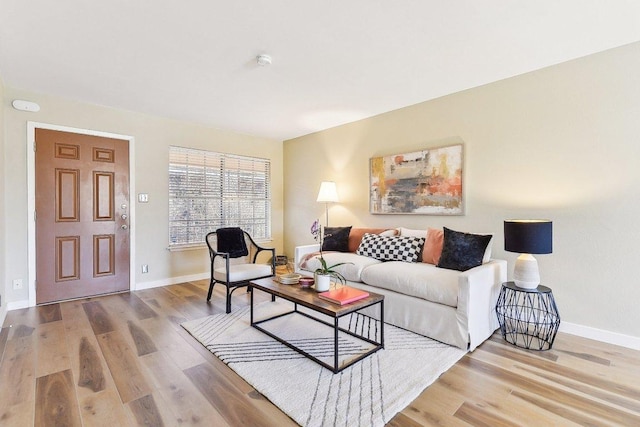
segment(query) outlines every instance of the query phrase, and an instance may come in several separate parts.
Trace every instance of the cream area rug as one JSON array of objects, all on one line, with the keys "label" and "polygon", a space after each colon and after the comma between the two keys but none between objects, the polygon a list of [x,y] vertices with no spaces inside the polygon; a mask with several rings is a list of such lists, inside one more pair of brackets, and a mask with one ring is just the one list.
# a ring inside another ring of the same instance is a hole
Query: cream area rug
[{"label": "cream area rug", "polygon": [[[384,328],[385,347],[337,374],[321,366],[250,326],[249,308],[245,307],[228,314],[219,314],[183,323],[183,327],[203,345],[301,426],[382,426],[408,405],[428,386],[462,357],[465,351],[387,324]],[[262,324],[263,328],[294,343],[320,359],[333,364],[333,329],[298,314],[290,314]],[[342,318],[339,325],[375,340],[379,339],[379,321],[357,313]],[[371,344],[341,333],[339,337],[340,363],[349,358],[370,348]],[[263,302],[254,307],[254,321],[292,310],[293,304],[280,299],[275,302]]]}]

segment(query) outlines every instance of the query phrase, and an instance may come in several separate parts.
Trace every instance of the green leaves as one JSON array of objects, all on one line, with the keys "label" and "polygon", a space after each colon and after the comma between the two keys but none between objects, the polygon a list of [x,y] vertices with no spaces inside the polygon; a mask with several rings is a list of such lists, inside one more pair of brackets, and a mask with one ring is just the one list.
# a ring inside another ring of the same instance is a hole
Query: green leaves
[{"label": "green leaves", "polygon": [[337,281],[338,281],[342,284],[346,284],[346,280],[342,274],[334,270],[337,267],[348,264],[354,264],[350,262],[344,262],[335,264],[331,266],[328,266],[325,259],[324,259],[322,250],[323,240],[324,237],[328,237],[331,235],[323,235],[322,227],[317,218],[312,225],[310,229],[311,233],[316,241],[318,241],[320,245],[320,255],[317,257],[321,263],[321,267],[315,270],[315,274],[325,275],[329,275]]},{"label": "green leaves", "polygon": [[328,275],[343,284],[347,283],[345,277],[340,273],[334,270],[337,267],[348,264],[354,264],[350,262],[344,262],[335,264],[331,266],[328,266],[325,259],[321,256],[317,257],[321,263],[321,267],[315,270],[316,274],[324,275]]}]

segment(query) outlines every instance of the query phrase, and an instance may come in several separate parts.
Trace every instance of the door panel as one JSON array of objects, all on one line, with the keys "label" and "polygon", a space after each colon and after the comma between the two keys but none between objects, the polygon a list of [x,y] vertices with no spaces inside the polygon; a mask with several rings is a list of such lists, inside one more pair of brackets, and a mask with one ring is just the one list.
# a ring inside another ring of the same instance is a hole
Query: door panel
[{"label": "door panel", "polygon": [[129,233],[129,141],[42,129],[36,129],[36,300],[37,304],[128,290],[130,254]]},{"label": "door panel", "polygon": [[60,282],[70,280],[76,280],[80,279],[80,236],[64,236],[60,237],[56,237],[56,282]]},{"label": "door panel", "polygon": [[79,222],[79,190],[80,184],[79,180],[80,170],[60,169],[56,169],[56,181],[55,185],[56,203],[56,222]]},{"label": "door panel", "polygon": [[94,221],[114,221],[114,174],[110,172],[94,172],[94,186],[93,190],[94,200]]},{"label": "door panel", "polygon": [[114,266],[115,268],[115,235],[111,234],[112,235],[102,235],[94,236],[94,277],[96,277],[115,274]]}]

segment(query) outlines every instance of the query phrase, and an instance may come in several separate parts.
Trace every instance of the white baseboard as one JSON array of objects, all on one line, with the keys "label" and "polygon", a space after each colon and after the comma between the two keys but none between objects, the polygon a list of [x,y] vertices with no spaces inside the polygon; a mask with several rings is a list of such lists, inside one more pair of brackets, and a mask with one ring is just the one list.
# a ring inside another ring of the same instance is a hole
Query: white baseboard
[{"label": "white baseboard", "polygon": [[29,306],[29,299],[24,299],[26,300],[22,300],[10,302],[7,303],[7,311],[15,310],[19,309],[28,308]]},{"label": "white baseboard", "polygon": [[6,317],[7,312],[7,310],[8,312],[6,304],[4,307],[0,308],[0,328],[4,325],[4,321]]},{"label": "white baseboard", "polygon": [[559,330],[561,332],[599,341],[624,347],[636,350],[640,350],[640,338],[590,327],[572,323],[562,321]]},{"label": "white baseboard", "polygon": [[[131,291],[148,289],[192,281],[201,280],[210,278],[210,272],[185,276],[174,277],[156,281],[139,283],[135,284],[135,286],[131,288]],[[7,311],[15,310],[30,307],[28,298],[25,300],[15,301],[7,303]],[[0,321],[0,326],[4,321],[4,317]]]},{"label": "white baseboard", "polygon": [[198,274],[185,276],[174,277],[156,281],[137,283],[135,284],[135,288],[132,287],[131,291],[138,290],[149,289],[159,287],[171,285],[192,281],[201,280],[210,278],[210,272]]}]

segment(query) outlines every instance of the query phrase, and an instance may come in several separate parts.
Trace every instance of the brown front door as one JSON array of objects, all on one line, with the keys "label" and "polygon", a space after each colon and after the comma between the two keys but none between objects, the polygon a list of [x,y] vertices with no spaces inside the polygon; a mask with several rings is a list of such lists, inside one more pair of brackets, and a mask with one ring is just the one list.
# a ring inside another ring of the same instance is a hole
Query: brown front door
[{"label": "brown front door", "polygon": [[36,299],[37,304],[127,290],[129,289],[130,248],[129,237],[129,141],[38,128],[35,132],[36,148],[35,156],[36,184]]}]

